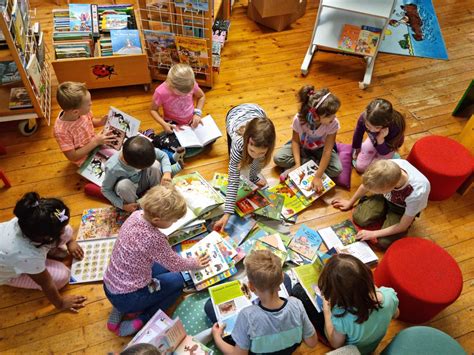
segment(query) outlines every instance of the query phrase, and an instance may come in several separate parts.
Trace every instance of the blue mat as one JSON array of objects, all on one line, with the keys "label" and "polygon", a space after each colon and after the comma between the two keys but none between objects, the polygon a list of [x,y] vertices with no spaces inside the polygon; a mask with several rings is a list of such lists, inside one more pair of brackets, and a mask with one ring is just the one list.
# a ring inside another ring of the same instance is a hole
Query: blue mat
[{"label": "blue mat", "polygon": [[448,59],[448,55],[433,5],[431,0],[396,0],[394,11],[386,30],[384,38],[380,46],[379,50],[383,52],[402,55],[442,59]]}]

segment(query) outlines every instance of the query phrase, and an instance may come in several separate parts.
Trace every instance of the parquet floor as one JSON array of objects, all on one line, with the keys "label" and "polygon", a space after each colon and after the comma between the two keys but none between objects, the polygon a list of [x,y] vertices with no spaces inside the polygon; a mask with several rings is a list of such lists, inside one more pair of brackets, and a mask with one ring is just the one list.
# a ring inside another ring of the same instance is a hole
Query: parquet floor
[{"label": "parquet floor", "polygon": [[[305,15],[288,30],[277,33],[256,25],[246,17],[246,0],[238,0],[234,8],[229,39],[223,50],[222,67],[214,88],[207,92],[206,113],[211,113],[223,131],[225,114],[231,106],[245,102],[254,102],[263,106],[277,126],[278,147],[291,138],[290,122],[297,108],[295,93],[304,83],[328,87],[343,101],[339,115],[342,127],[336,140],[349,143],[358,116],[370,100],[376,97],[384,97],[407,116],[407,135],[401,154],[405,157],[416,140],[426,135],[435,134],[456,138],[465,124],[465,119],[453,117],[449,114],[474,75],[473,14],[472,2],[468,0],[433,0],[449,54],[448,61],[380,54],[377,60],[372,84],[365,92],[357,88],[364,72],[363,62],[356,58],[325,53],[316,55],[307,78],[301,77],[299,69],[310,39],[317,6],[312,0]],[[14,353],[102,354],[120,350],[130,339],[117,337],[105,329],[105,324],[110,308],[100,283],[66,287],[62,292],[87,295],[87,306],[78,314],[56,311],[40,292],[0,287],[0,353]],[[0,166],[8,175],[13,185],[10,189],[0,188],[0,221],[10,220],[15,201],[26,192],[34,190],[43,195],[61,197],[72,208],[72,226],[77,227],[83,209],[104,206],[99,201],[86,197],[83,192],[84,181],[75,172],[76,168],[67,162],[54,141],[51,127],[44,126],[32,137],[21,137],[14,124],[0,124],[0,142],[7,147],[8,155],[0,157]],[[472,191],[463,197],[456,195],[446,201],[432,202],[411,230],[411,235],[429,238],[447,250],[457,261],[463,273],[464,285],[460,298],[428,323],[456,338],[469,354],[474,351],[474,195]],[[107,112],[110,104],[140,119],[143,127],[156,127],[148,112],[151,96],[141,86],[92,91],[94,113],[99,116]],[[199,170],[205,178],[211,178],[215,171],[226,172],[228,160],[225,139],[221,139],[205,154],[188,162],[186,171]],[[298,224],[305,223],[312,227],[321,228],[347,218],[348,214],[337,211],[323,201],[319,201],[298,218]],[[51,10],[58,6],[52,1],[33,0],[32,4],[38,8],[38,17],[50,43],[52,24]],[[378,350],[382,349],[396,333],[408,325],[394,320]],[[328,349],[319,344],[315,351],[301,346],[298,354],[323,353]],[[338,195],[348,196],[349,192],[337,187],[325,200]],[[353,172],[351,192],[355,191],[361,178]],[[265,171],[268,176],[277,176],[278,171],[271,166]],[[53,103],[53,118],[58,114],[58,107]]]}]

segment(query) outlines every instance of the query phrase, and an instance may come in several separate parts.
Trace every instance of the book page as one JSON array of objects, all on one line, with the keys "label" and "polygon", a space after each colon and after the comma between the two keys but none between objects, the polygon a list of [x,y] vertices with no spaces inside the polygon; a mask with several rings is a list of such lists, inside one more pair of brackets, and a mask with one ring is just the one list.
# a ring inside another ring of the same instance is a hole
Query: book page
[{"label": "book page", "polygon": [[317,261],[312,264],[308,264],[299,266],[293,269],[294,274],[307,294],[309,298],[316,308],[317,310],[321,308],[317,301],[317,295],[319,291],[318,284],[319,277],[322,270],[322,266],[318,259]]},{"label": "book page", "polygon": [[166,228],[161,228],[160,231],[166,235],[168,236],[170,235],[184,226],[185,226],[189,223],[195,220],[197,217],[189,207],[188,206],[185,216],[184,216],[171,225],[170,227]]},{"label": "book page", "polygon": [[338,249],[338,252],[341,253],[350,254],[367,264],[373,263],[379,260],[377,256],[365,241],[359,241]]},{"label": "book page", "polygon": [[338,248],[342,248],[343,246],[342,242],[341,241],[337,235],[330,226],[329,227],[318,230],[318,231],[323,240],[326,245],[328,250],[334,247]]},{"label": "book page", "polygon": [[147,343],[155,345],[159,342],[155,340],[164,335],[166,330],[172,326],[176,321],[170,318],[161,310],[159,310],[134,337],[126,347],[139,343]]},{"label": "book page", "polygon": [[112,106],[111,106],[109,110],[107,122],[105,126],[106,128],[110,126],[114,127],[125,132],[125,137],[129,138],[138,134],[139,127],[140,125],[140,121],[120,110]]},{"label": "book page", "polygon": [[174,129],[173,130],[173,131],[182,147],[188,148],[195,147],[202,147],[202,143],[196,135],[193,129],[189,126],[180,126],[180,130]]},{"label": "book page", "polygon": [[197,126],[194,130],[195,135],[197,136],[201,143],[201,146],[204,146],[222,136],[222,134],[212,117],[208,115],[203,117],[201,121],[202,123]]}]

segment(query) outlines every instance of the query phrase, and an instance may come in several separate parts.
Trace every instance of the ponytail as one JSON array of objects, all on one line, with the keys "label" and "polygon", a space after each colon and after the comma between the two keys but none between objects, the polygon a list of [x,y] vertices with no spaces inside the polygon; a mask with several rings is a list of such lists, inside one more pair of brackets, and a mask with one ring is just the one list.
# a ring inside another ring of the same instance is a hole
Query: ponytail
[{"label": "ponytail", "polygon": [[406,127],[406,124],[404,116],[399,112],[395,110],[393,110],[392,117],[392,122],[398,127],[399,131],[397,135],[388,141],[387,140],[387,145],[393,150],[397,150],[403,144],[405,131]]},{"label": "ponytail", "polygon": [[340,109],[340,100],[326,88],[315,90],[314,86],[306,85],[297,92],[297,97],[301,105],[298,113],[301,125],[302,124],[308,123],[307,116],[310,111],[313,115],[315,113],[320,117],[329,116],[334,114]]}]

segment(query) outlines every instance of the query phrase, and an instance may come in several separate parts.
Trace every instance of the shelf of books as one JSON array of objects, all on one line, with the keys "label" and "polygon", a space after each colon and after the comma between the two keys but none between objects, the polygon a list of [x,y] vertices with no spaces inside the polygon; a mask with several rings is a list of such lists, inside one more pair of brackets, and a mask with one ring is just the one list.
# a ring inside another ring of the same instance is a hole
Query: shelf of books
[{"label": "shelf of books", "polygon": [[[153,80],[165,80],[169,68],[175,63],[185,63],[190,65],[194,70],[197,82],[203,86],[212,87],[214,79],[214,72],[219,71],[220,63],[220,53],[223,46],[230,23],[228,19],[230,9],[229,0],[218,0],[214,1],[202,0],[197,1],[185,0],[164,0],[157,3],[146,0],[139,0],[140,14],[148,59],[148,63]],[[216,20],[219,15],[222,19]]]},{"label": "shelf of books", "polygon": [[68,81],[76,81],[85,82],[89,89],[105,88],[132,85],[143,85],[147,91],[151,80],[147,62],[147,56],[143,51],[143,44],[138,25],[137,17],[133,5],[127,4],[101,5],[91,4],[69,4],[68,8],[53,10],[54,29],[53,38],[54,59],[52,64],[59,82]]},{"label": "shelf of books", "polygon": [[0,121],[23,120],[19,126],[23,134],[28,135],[34,133],[37,127],[36,118],[45,118],[49,125],[51,110],[51,80],[49,66],[47,58],[48,54],[43,41],[43,35],[38,22],[33,22],[28,1],[20,1],[13,0],[4,2],[0,7],[1,14],[0,19],[1,36],[0,41],[0,76],[1,80],[0,91]]}]

